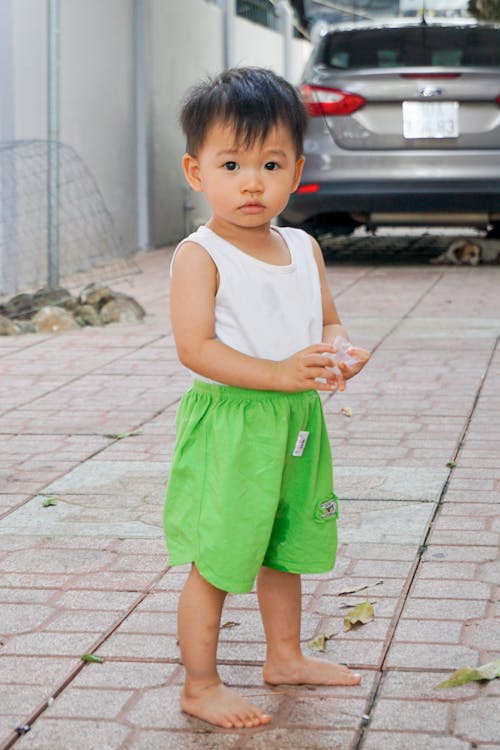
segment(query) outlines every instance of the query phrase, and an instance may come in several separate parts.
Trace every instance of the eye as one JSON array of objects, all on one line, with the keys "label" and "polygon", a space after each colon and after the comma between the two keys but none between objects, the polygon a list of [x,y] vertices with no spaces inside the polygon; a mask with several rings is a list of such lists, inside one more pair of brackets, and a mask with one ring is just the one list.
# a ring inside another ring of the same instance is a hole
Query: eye
[{"label": "eye", "polygon": [[233,161],[229,161],[224,163],[224,168],[228,171],[234,171],[238,168],[238,164]]},{"label": "eye", "polygon": [[272,161],[265,163],[265,169],[269,171],[274,171],[278,169],[279,169],[279,164],[276,162]]}]

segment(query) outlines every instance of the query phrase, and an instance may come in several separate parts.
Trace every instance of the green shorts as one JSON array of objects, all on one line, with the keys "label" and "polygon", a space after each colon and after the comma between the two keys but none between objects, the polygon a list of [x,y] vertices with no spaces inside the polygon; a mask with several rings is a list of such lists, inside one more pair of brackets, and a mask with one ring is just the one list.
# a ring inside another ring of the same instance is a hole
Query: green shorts
[{"label": "green shorts", "polygon": [[164,514],[164,525],[171,565],[194,562],[202,576],[217,588],[234,593],[249,592],[261,565],[292,573],[319,573],[331,570],[335,561],[337,538],[337,499],[333,491],[331,452],[320,399],[316,391],[292,393],[250,390],[195,381],[194,385],[183,397],[177,415],[177,438],[167,492]]}]

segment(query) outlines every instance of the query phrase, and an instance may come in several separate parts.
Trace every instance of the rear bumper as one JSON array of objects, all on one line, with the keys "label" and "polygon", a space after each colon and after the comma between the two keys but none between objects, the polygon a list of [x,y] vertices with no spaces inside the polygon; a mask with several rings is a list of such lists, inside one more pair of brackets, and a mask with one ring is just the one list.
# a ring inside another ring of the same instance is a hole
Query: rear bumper
[{"label": "rear bumper", "polygon": [[281,217],[288,223],[300,224],[320,214],[345,213],[370,214],[376,212],[440,213],[481,212],[489,214],[500,212],[500,180],[487,180],[458,182],[449,180],[426,180],[362,181],[358,180],[337,182],[331,181],[318,183],[319,187],[318,192],[306,193],[294,193]]}]

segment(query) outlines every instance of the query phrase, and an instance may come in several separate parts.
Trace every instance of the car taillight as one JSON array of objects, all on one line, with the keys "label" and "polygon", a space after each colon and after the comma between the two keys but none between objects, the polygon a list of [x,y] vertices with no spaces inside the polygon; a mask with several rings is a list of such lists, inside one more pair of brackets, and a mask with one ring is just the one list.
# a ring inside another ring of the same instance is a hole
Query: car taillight
[{"label": "car taillight", "polygon": [[300,89],[309,115],[313,117],[318,116],[344,116],[352,113],[362,107],[365,103],[365,99],[357,94],[327,87],[311,85],[302,85]]},{"label": "car taillight", "polygon": [[308,194],[315,193],[319,191],[320,187],[319,183],[305,183],[301,185],[297,188],[297,193],[302,194]]},{"label": "car taillight", "polygon": [[498,97],[497,95],[496,102],[500,107],[500,94]]}]

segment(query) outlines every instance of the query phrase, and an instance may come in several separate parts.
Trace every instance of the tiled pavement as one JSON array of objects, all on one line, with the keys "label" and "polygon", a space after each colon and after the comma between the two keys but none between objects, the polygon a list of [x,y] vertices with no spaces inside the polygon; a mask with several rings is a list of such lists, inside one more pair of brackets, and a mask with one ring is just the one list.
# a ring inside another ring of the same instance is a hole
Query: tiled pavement
[{"label": "tiled pavement", "polygon": [[[500,328],[500,267],[456,268],[413,266],[329,265],[328,272],[339,308],[354,341],[375,351],[370,365],[343,393],[329,398],[325,404],[336,469],[336,489],[342,500],[339,561],[332,575],[304,577],[304,642],[319,633],[335,633],[326,646],[326,658],[348,663],[364,674],[361,688],[272,688],[261,681],[264,640],[255,594],[229,597],[223,618],[239,624],[221,631],[220,654],[224,679],[274,713],[273,725],[261,730],[219,731],[179,713],[177,701],[182,675],[176,642],[175,605],[186,571],[169,569],[161,532],[161,508],[174,437],[174,411],[187,382],[176,361],[167,310],[169,250],[138,256],[143,273],[113,286],[135,295],[149,311],[145,324],[63,334],[0,337],[0,748],[22,750],[216,750],[220,748],[328,750],[467,750],[500,747],[500,682],[437,691],[434,686],[458,666],[482,664],[500,656],[499,559],[500,439],[500,353],[496,347]],[[374,603],[375,620],[359,629],[341,632],[346,603],[367,598]],[[105,658],[102,664],[82,662],[80,657],[89,651]],[[120,440],[106,435],[126,432],[140,433]],[[15,727],[30,725],[28,734],[16,735]],[[346,596],[343,590],[369,587]],[[351,418],[340,412],[348,405]]]}]

